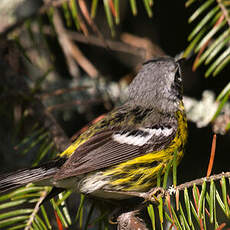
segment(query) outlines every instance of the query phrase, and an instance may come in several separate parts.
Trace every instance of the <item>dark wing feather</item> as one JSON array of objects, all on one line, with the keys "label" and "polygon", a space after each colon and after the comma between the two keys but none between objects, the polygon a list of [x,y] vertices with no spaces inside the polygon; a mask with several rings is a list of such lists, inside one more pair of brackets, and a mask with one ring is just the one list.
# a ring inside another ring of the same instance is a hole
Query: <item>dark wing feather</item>
[{"label": "dark wing feather", "polygon": [[[105,130],[98,133],[93,136],[87,141],[76,149],[76,150],[66,162],[55,176],[55,179],[58,180],[73,176],[79,175],[118,164],[135,158],[141,156],[150,151],[156,151],[161,149],[166,148],[176,135],[176,127],[169,136],[159,135],[153,136],[145,145],[141,146],[134,145],[125,143],[120,143],[116,141],[112,138],[114,133],[117,131],[113,130]],[[124,133],[124,131],[120,131],[120,133]],[[127,131],[128,129],[124,130]]]}]

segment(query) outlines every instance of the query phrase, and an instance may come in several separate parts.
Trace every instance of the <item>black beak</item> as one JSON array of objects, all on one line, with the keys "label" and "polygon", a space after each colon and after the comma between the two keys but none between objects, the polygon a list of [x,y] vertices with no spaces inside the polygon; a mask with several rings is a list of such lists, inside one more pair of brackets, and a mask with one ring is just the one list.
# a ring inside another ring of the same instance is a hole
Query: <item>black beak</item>
[{"label": "black beak", "polygon": [[180,59],[176,60],[176,64],[177,62],[181,67],[183,65],[186,59],[184,58],[178,58]]}]

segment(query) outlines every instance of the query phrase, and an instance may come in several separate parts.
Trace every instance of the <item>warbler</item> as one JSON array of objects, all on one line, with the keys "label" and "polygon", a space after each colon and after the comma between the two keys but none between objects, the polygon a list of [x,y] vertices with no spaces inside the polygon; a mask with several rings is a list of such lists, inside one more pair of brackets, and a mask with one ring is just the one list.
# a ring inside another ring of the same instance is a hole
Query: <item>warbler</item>
[{"label": "warbler", "polygon": [[126,101],[123,105],[117,107],[81,134],[65,151],[61,153],[57,159],[34,168],[20,170],[0,176],[0,192],[6,191],[29,183],[35,183],[49,185],[60,189],[72,189],[78,192],[96,197],[107,199],[126,199],[129,192],[146,192],[156,186],[156,179],[159,172],[163,175],[166,167],[172,159],[176,150],[177,152],[177,163],[179,163],[182,157],[187,136],[187,123],[182,98],[182,74],[180,61],[170,57],[161,57],[159,58],[150,60],[144,63],[137,75],[129,86]]}]

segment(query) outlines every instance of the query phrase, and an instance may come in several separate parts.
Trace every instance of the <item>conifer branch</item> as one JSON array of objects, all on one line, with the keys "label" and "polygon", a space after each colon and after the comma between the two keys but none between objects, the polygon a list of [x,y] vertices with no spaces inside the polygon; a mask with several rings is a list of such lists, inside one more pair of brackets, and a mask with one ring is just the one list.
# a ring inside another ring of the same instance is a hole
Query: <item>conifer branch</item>
[{"label": "conifer branch", "polygon": [[226,178],[230,178],[230,172],[222,172],[222,173],[210,176],[211,177],[205,177],[197,179],[181,184],[177,186],[176,187],[177,190],[184,190],[185,188],[189,188],[193,186],[194,184],[197,185],[202,185],[204,181],[208,182],[220,180],[224,177]]}]

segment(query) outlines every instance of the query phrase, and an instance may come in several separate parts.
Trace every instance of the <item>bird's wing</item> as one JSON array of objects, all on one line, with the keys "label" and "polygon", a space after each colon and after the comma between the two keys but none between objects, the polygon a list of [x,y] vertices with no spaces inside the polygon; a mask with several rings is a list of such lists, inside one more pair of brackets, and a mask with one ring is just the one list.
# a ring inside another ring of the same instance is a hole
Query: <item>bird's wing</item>
[{"label": "bird's wing", "polygon": [[54,178],[57,180],[62,179],[94,171],[95,170],[101,169],[118,164],[135,158],[141,156],[150,151],[157,151],[166,148],[171,142],[175,137],[177,130],[174,121],[174,125],[167,124],[167,126],[163,124],[159,125],[159,124],[152,125],[151,127],[145,127],[131,128],[127,127],[122,129],[118,128],[112,130],[110,129],[106,129],[98,132],[90,138],[84,144],[80,145],[61,168]]}]

